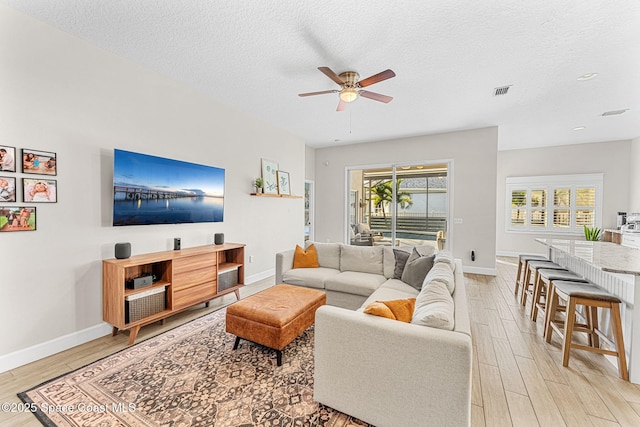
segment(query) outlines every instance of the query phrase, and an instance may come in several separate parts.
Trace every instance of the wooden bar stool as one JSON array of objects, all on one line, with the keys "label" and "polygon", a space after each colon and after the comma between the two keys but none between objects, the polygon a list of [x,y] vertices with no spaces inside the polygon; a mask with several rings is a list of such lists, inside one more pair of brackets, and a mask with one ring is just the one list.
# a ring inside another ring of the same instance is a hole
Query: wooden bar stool
[{"label": "wooden bar stool", "polygon": [[[567,282],[588,283],[590,282],[571,271],[559,270],[550,270],[542,268],[538,270],[538,279],[533,288],[533,294],[531,302],[531,310],[530,314],[531,320],[536,321],[538,317],[538,312],[541,311],[544,317],[543,318],[542,336],[547,337],[547,328],[549,320],[549,311],[547,308],[551,294],[551,290],[555,281],[559,280],[563,280]],[[558,304],[555,311],[565,311],[565,306]]]},{"label": "wooden bar stool", "polygon": [[537,280],[537,270],[541,268],[559,270],[563,270],[568,271],[563,267],[551,261],[545,260],[537,260],[533,261],[529,261],[527,264],[527,267],[524,278],[521,299],[521,303],[523,307],[526,306],[527,299],[527,295],[533,292],[533,286]]},{"label": "wooden bar stool", "polygon": [[527,268],[528,262],[533,260],[539,261],[548,260],[546,257],[538,255],[524,255],[520,254],[519,257],[518,267],[514,293],[517,298],[520,287],[527,288],[523,284],[523,279],[525,275]]},{"label": "wooden bar stool", "polygon": [[[619,375],[624,380],[629,380],[620,313],[620,306],[621,300],[617,297],[598,287],[587,283],[581,283],[556,280],[550,292],[548,314],[550,318],[546,332],[546,342],[551,343],[553,330],[561,336],[563,344],[563,366],[568,367],[571,348],[615,356],[618,358]],[[598,307],[610,310],[612,330],[614,337],[614,341],[609,340],[598,328]],[[572,337],[574,331],[590,334],[589,347],[572,341]],[[566,317],[564,322],[555,319],[556,308],[560,299],[566,301]],[[587,324],[576,324],[576,308],[579,304],[584,306],[586,311]],[[614,350],[600,349],[600,340],[604,341]]]},{"label": "wooden bar stool", "polygon": [[546,306],[553,281],[560,280],[584,283],[588,283],[588,281],[580,276],[568,270],[563,270],[540,268],[537,272],[537,279],[534,284],[532,297],[532,301],[530,313],[530,318],[535,322],[537,319],[537,315],[539,310],[546,314]]}]

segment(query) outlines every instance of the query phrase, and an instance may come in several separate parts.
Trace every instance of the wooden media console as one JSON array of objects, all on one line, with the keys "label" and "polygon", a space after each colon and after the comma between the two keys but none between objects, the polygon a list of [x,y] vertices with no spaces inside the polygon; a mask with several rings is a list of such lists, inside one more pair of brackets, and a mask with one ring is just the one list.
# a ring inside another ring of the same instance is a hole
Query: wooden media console
[{"label": "wooden media console", "polygon": [[[127,259],[113,259],[103,260],[103,320],[113,325],[113,336],[121,329],[130,329],[129,344],[133,344],[141,327],[170,316],[180,311],[201,303],[208,304],[211,299],[233,292],[239,301],[239,290],[244,284],[244,244],[226,243],[222,245],[209,245],[133,256]],[[132,290],[126,286],[131,280],[143,277],[152,277],[152,284]]]}]

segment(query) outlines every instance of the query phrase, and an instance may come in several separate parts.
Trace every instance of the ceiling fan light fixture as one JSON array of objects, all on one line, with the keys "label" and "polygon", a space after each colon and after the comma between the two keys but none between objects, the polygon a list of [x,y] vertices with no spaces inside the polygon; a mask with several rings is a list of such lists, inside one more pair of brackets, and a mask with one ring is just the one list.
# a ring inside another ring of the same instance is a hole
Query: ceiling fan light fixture
[{"label": "ceiling fan light fixture", "polygon": [[358,92],[353,88],[345,88],[340,91],[340,99],[345,102],[348,103],[352,102],[356,100],[358,96]]}]

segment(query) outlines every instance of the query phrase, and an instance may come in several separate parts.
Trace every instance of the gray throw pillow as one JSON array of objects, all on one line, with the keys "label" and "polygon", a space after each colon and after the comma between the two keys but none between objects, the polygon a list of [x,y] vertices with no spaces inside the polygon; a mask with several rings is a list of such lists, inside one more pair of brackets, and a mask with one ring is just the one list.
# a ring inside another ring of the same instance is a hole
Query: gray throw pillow
[{"label": "gray throw pillow", "polygon": [[402,279],[402,275],[405,268],[406,263],[409,258],[411,254],[405,251],[397,249],[393,249],[395,260],[395,265],[393,277],[395,279]]},{"label": "gray throw pillow", "polygon": [[433,266],[435,255],[427,256],[423,256],[414,248],[406,263],[401,279],[402,281],[419,290],[422,290],[422,285],[427,274]]}]

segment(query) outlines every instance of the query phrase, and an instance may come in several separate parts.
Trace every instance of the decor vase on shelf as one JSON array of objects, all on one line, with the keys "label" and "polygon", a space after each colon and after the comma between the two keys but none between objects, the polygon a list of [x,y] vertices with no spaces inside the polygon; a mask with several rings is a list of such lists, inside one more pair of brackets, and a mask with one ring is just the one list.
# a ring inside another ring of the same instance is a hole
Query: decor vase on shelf
[{"label": "decor vase on shelf", "polygon": [[255,184],[256,194],[262,193],[263,191],[264,182],[262,178],[256,178],[255,180]]}]

